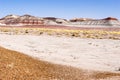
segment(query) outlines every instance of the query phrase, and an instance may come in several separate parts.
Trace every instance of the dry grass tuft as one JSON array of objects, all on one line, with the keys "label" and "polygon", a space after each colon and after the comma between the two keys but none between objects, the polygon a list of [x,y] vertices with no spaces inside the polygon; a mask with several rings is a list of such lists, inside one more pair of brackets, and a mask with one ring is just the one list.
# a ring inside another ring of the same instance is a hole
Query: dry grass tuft
[{"label": "dry grass tuft", "polygon": [[0,29],[0,33],[13,34],[21,34],[25,35],[23,34],[32,35],[40,35],[44,34],[51,35],[63,36],[74,37],[86,38],[99,39],[109,39],[120,40],[120,30],[112,29],[108,30],[110,29],[106,30],[108,29],[91,29],[93,28],[89,29],[77,29],[79,30],[75,29],[65,29],[57,28],[59,29],[54,28],[56,29],[52,28],[31,28],[27,27],[29,28],[25,27],[27,28],[23,27],[19,28],[13,27],[14,28],[9,27],[5,28],[7,27],[1,27]]},{"label": "dry grass tuft", "polygon": [[[0,47],[0,80],[96,80],[105,79],[113,77],[120,76],[120,74],[114,73],[106,73],[108,72],[101,73],[99,72],[95,73],[97,72],[92,72],[92,74],[89,70],[89,72],[66,66],[56,65],[58,64],[53,64],[43,61],[38,60],[30,57],[28,56],[15,51],[8,50]],[[114,80],[114,78],[112,79]]]}]

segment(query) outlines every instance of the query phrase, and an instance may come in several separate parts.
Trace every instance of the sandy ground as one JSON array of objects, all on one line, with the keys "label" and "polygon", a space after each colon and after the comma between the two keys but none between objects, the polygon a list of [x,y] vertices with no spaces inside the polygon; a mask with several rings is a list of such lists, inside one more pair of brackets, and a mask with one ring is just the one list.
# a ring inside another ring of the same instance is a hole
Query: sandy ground
[{"label": "sandy ground", "polygon": [[97,71],[88,71],[76,68],[70,66],[66,66],[55,64],[50,63],[45,61],[38,60],[19,52],[13,51],[0,47],[0,80],[120,80],[120,73],[101,72]]},{"label": "sandy ground", "polygon": [[82,39],[78,38],[62,37],[51,36],[43,35],[39,36],[27,35],[9,35],[1,34],[0,37],[0,44],[1,46],[9,49],[18,51],[26,54],[36,58],[50,62],[59,64],[68,65],[79,68],[84,69],[93,70],[106,71],[119,72],[118,70],[120,67],[120,40],[116,40],[100,39]]}]

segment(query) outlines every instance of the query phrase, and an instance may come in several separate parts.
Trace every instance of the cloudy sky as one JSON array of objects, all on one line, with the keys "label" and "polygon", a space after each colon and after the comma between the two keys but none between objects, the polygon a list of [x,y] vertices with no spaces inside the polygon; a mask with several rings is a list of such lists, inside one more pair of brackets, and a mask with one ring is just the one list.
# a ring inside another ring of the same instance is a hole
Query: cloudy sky
[{"label": "cloudy sky", "polygon": [[109,16],[119,18],[120,20],[120,0],[0,0],[0,17],[6,16],[6,15],[10,14],[14,14],[21,15],[28,14],[41,17],[51,16],[52,17],[66,18],[68,19],[76,17],[98,18],[98,19],[100,18],[104,18]]}]

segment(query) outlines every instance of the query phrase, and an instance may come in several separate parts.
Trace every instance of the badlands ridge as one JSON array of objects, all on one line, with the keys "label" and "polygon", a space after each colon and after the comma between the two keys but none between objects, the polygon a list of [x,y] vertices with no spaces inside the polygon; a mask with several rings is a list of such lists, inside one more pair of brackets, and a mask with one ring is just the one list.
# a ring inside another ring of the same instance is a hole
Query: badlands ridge
[{"label": "badlands ridge", "polygon": [[87,26],[91,27],[89,26],[96,27],[114,27],[112,26],[116,27],[120,27],[120,21],[118,19],[110,17],[102,19],[98,19],[84,18],[74,18],[69,20],[65,19],[58,18],[52,17],[37,17],[26,14],[26,15],[21,16],[17,15],[8,15],[0,19],[0,25],[3,26],[13,25],[16,26],[31,25],[57,25],[72,26],[79,27],[83,26],[81,27],[85,26],[84,27],[86,26],[89,27]]}]

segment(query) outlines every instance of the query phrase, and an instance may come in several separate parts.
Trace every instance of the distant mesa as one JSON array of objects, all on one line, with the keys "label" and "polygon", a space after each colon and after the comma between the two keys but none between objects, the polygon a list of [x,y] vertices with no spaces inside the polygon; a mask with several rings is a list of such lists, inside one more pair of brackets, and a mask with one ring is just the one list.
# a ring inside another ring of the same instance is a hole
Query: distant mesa
[{"label": "distant mesa", "polygon": [[117,18],[109,17],[107,18],[102,19],[105,20],[114,20],[118,21],[118,19]]},{"label": "distant mesa", "polygon": [[118,19],[110,17],[106,17],[108,18],[101,19],[97,19],[85,18],[76,18],[68,20],[72,23],[70,24],[77,25],[87,25],[92,26],[90,25],[95,26],[120,26],[120,21]]},{"label": "distant mesa", "polygon": [[12,25],[16,26],[31,25],[59,25],[74,26],[78,26],[76,27],[83,26],[87,26],[85,25],[90,26],[120,26],[120,22],[117,18],[109,17],[103,19],[99,19],[85,18],[74,18],[69,20],[60,18],[50,17],[37,17],[27,14],[21,16],[17,15],[16,15],[10,14],[12,15],[8,15],[0,19],[0,25],[3,26],[3,25],[6,26]]},{"label": "distant mesa", "polygon": [[102,19],[98,19],[86,18],[76,18],[70,19],[71,22],[75,22],[88,21],[93,21],[97,20],[95,21],[100,20],[114,20],[118,21],[118,19],[116,18],[110,17],[109,17]]}]

